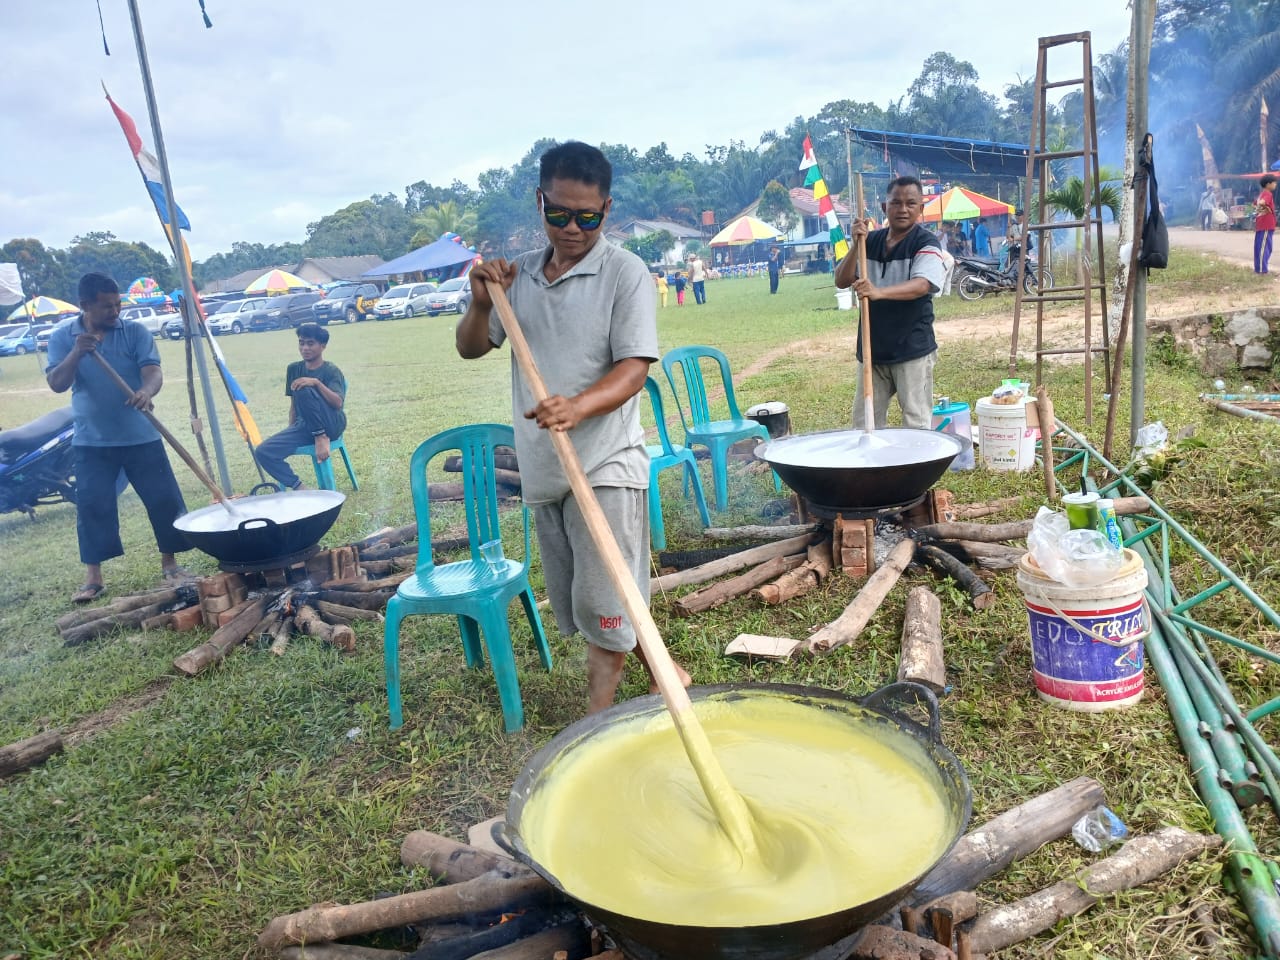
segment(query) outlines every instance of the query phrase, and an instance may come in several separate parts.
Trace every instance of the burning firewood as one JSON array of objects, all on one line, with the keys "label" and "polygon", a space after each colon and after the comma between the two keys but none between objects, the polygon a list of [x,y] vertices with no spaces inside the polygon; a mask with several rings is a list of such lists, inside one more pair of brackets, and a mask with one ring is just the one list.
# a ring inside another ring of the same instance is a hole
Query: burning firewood
[{"label": "burning firewood", "polygon": [[995,602],[995,596],[988,585],[964,564],[945,551],[929,544],[918,544],[915,549],[916,556],[923,563],[955,580],[957,584],[968,592],[974,608],[978,610],[986,609]]},{"label": "burning firewood", "polygon": [[854,946],[853,953],[849,955],[849,960],[956,960],[956,955],[952,950],[934,941],[905,930],[898,930],[882,925],[871,925],[863,929]]}]

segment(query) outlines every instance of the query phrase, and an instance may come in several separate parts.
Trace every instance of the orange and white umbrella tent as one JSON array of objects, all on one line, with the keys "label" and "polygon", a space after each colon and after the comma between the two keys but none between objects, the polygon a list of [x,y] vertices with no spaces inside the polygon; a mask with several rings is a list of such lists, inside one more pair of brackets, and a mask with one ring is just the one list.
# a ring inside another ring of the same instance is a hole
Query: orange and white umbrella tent
[{"label": "orange and white umbrella tent", "polygon": [[259,277],[244,289],[245,294],[257,294],[278,295],[294,292],[311,291],[316,289],[314,285],[291,273],[275,268]]},{"label": "orange and white umbrella tent", "polygon": [[1012,214],[1015,209],[1012,205],[960,187],[955,187],[925,203],[921,217],[922,222],[951,221]]}]

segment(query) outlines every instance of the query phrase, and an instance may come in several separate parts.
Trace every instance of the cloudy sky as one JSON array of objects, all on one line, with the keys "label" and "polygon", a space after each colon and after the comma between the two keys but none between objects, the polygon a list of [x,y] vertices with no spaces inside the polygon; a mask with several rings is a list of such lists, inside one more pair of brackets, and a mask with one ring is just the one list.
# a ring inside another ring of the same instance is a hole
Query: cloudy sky
[{"label": "cloudy sky", "polygon": [[[473,185],[481,170],[515,164],[538,137],[628,144],[642,151],[665,140],[674,156],[737,139],[755,145],[761,133],[844,97],[883,105],[903,95],[929,53],[943,49],[977,67],[983,87],[997,94],[1006,83],[1034,76],[1038,36],[1092,30],[1095,57],[1127,37],[1129,12],[1123,0],[1036,4],[1034,14],[992,11],[987,0],[918,0],[909,6],[852,2],[821,4],[766,0],[659,6],[610,0],[507,0],[454,4],[417,0],[205,0],[214,28],[203,27],[197,0],[139,0],[175,190],[194,227],[188,241],[196,259],[227,249],[233,241],[302,241],[307,222],[375,192],[403,195],[405,186],[421,179],[444,186],[456,178]],[[25,235],[62,247],[75,235],[100,229],[162,248],[163,239],[101,85],[137,120],[145,142],[153,147],[126,0],[99,0],[112,56],[105,56],[95,0],[0,0],[0,144],[0,243]]]}]

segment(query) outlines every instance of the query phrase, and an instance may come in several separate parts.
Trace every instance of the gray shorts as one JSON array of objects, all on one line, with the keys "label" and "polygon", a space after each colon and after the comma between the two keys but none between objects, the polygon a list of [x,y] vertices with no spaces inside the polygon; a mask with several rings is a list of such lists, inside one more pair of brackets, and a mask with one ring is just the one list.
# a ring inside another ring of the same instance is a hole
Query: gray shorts
[{"label": "gray shorts", "polygon": [[[904,427],[931,429],[933,402],[933,373],[937,358],[937,350],[926,356],[898,364],[880,365],[873,362],[872,371],[874,417],[876,430],[887,427],[887,414],[890,400],[896,393],[901,407]],[[863,365],[856,362],[856,385],[852,413],[854,429],[864,429]]]},{"label": "gray shorts", "polygon": [[[572,494],[558,503],[533,505],[545,585],[562,636],[580,632],[594,645],[610,651],[627,652],[636,646],[636,635]],[[647,605],[649,598],[650,562],[647,490],[618,487],[595,487],[594,491],[626,562]]]}]

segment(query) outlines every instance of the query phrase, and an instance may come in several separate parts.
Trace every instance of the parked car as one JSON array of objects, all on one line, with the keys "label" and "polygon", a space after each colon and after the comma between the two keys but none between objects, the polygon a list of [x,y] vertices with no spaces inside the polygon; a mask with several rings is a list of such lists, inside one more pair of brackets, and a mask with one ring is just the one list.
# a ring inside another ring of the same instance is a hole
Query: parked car
[{"label": "parked car", "polygon": [[37,348],[36,335],[43,330],[51,330],[55,324],[47,323],[27,323],[12,331],[0,339],[0,356],[18,356],[35,352]]},{"label": "parked car", "polygon": [[471,301],[471,286],[469,277],[460,277],[444,281],[428,299],[427,311],[430,316],[436,316],[442,312],[453,312],[459,314],[465,313]]},{"label": "parked car", "polygon": [[406,284],[393,287],[383,294],[374,309],[375,320],[384,320],[405,317],[413,317],[427,311],[427,302],[431,294],[437,290],[436,284],[429,282]]},{"label": "parked car", "polygon": [[258,332],[268,330],[295,328],[305,322],[310,322],[313,317],[312,306],[321,299],[319,292],[302,292],[269,298],[265,306],[249,316],[247,328],[251,331]]},{"label": "parked car", "polygon": [[120,314],[120,318],[141,322],[154,337],[161,334],[163,326],[168,317],[152,307],[142,306],[124,308]]},{"label": "parked car", "polygon": [[[225,302],[213,313],[207,315],[207,326],[214,335],[239,334],[247,327],[249,316],[266,305],[268,298],[260,297]],[[165,322],[163,329],[164,335],[170,339],[183,339],[185,332],[183,318],[179,315]]]},{"label": "parked car", "polygon": [[371,317],[380,295],[377,286],[371,283],[345,282],[329,289],[325,296],[313,305],[313,320],[322,325],[338,320],[348,323],[358,322]]},{"label": "parked car", "polygon": [[49,346],[49,341],[53,333],[59,326],[76,318],[79,314],[68,316],[56,323],[42,327],[35,332],[36,350],[42,352],[48,352]]}]

